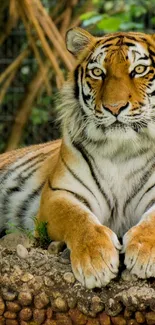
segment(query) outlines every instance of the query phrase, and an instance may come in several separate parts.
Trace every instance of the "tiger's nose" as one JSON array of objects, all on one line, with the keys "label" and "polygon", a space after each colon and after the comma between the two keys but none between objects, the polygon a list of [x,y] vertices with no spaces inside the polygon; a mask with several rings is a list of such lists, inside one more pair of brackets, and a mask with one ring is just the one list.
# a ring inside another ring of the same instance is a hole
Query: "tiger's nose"
[{"label": "tiger's nose", "polygon": [[115,116],[118,116],[120,113],[121,112],[127,108],[129,104],[129,102],[121,102],[123,101],[113,104],[109,104],[105,103],[105,105],[103,102],[103,106],[105,110],[106,110]]}]

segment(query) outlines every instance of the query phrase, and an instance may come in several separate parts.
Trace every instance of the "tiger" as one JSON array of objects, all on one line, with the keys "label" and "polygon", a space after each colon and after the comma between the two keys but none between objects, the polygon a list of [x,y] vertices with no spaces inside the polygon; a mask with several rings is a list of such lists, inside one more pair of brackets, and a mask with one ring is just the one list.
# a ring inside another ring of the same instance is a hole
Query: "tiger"
[{"label": "tiger", "polygon": [[125,268],[141,279],[155,277],[155,104],[155,35],[138,32],[118,32],[97,37],[79,27],[74,27],[67,32],[66,39],[66,47],[76,60],[74,68],[69,74],[61,93],[61,102],[59,108],[62,130],[62,138],[55,141],[2,154],[0,160],[0,181],[1,185],[0,202],[1,217],[0,222],[0,227],[3,232],[9,222],[13,222],[17,227],[21,226],[32,230],[33,224],[32,216],[37,214],[37,222],[46,222],[48,234],[51,240],[64,241],[70,251],[71,265],[76,279],[84,286],[89,289],[106,286],[113,279],[117,276],[119,269],[119,257],[123,252]]}]

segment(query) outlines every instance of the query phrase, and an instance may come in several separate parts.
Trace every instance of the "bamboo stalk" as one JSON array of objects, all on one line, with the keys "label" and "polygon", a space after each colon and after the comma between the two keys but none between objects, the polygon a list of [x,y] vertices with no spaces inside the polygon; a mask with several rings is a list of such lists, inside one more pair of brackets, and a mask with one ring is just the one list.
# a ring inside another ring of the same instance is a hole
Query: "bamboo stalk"
[{"label": "bamboo stalk", "polygon": [[11,83],[14,78],[16,71],[15,69],[14,71],[12,71],[6,80],[4,84],[1,89],[0,94],[0,104],[2,104],[3,100],[8,89]]},{"label": "bamboo stalk", "polygon": [[20,8],[20,14],[26,30],[28,38],[29,38],[30,44],[34,52],[35,56],[42,71],[45,82],[46,87],[47,91],[47,93],[50,97],[51,93],[51,87],[47,75],[48,77],[48,75],[45,70],[44,65],[43,63],[34,39],[31,32],[30,25],[27,21],[23,10],[21,6]]},{"label": "bamboo stalk", "polygon": [[62,49],[61,45],[59,43],[54,36],[51,31],[48,27],[48,25],[46,21],[47,20],[43,20],[45,19],[40,16],[42,15],[37,15],[37,17],[40,23],[44,29],[47,35],[53,44],[59,55],[62,59],[66,65],[69,70],[72,70],[73,69],[73,65],[70,60],[66,54],[67,51]]},{"label": "bamboo stalk", "polygon": [[63,84],[64,80],[63,74],[57,62],[55,57],[52,52],[48,43],[49,42],[47,42],[41,27],[40,26],[36,18],[33,13],[33,10],[31,6],[31,2],[28,0],[24,0],[25,8],[26,8],[28,17],[32,19],[31,20],[41,41],[43,46],[44,47],[42,47],[45,53],[50,60],[55,71],[58,76],[59,74],[60,81],[61,79],[61,84]]}]

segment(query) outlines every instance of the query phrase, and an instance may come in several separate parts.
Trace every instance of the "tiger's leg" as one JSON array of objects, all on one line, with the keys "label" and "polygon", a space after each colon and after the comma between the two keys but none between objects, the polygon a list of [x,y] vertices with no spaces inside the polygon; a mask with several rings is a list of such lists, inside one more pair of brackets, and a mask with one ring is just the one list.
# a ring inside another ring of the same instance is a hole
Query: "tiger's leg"
[{"label": "tiger's leg", "polygon": [[48,190],[48,185],[46,185],[42,196],[40,210],[38,216],[38,221],[46,221],[48,234],[52,240],[56,240],[65,241],[71,252],[71,260],[72,268],[76,278],[84,285],[88,288],[99,287],[106,285],[113,278],[117,275],[119,263],[119,257],[118,250],[120,247],[117,237],[108,227],[101,225],[95,215],[81,202],[72,194],[66,191],[61,190],[51,191]]},{"label": "tiger's leg", "polygon": [[125,264],[127,268],[132,272],[130,273],[136,274],[140,278],[144,278],[155,277],[155,206],[154,206],[146,212],[142,217],[141,221],[137,225],[133,227],[124,235],[123,242],[123,250],[125,253]]}]

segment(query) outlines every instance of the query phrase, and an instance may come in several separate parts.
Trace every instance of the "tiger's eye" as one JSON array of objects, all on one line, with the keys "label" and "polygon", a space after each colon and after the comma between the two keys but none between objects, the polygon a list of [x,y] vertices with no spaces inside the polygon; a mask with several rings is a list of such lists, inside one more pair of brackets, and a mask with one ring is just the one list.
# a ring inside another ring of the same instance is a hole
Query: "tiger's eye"
[{"label": "tiger's eye", "polygon": [[145,72],[145,71],[147,67],[143,65],[137,65],[139,66],[135,67],[134,71],[136,72],[134,73],[141,74],[144,72]]},{"label": "tiger's eye", "polygon": [[102,75],[103,73],[102,69],[98,68],[94,68],[93,70],[92,68],[92,72],[94,76],[98,77]]}]

